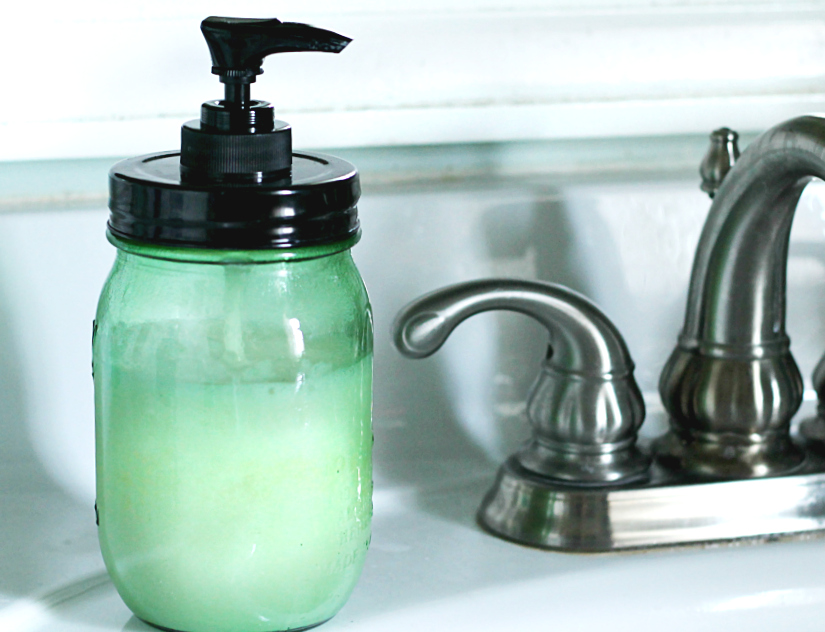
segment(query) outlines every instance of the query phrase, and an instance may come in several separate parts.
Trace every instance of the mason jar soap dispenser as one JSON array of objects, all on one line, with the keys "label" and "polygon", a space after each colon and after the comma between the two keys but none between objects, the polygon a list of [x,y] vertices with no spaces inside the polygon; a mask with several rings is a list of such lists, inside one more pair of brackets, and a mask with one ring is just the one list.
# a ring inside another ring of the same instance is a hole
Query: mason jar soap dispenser
[{"label": "mason jar soap dispenser", "polygon": [[292,151],[290,125],[275,119],[270,103],[250,99],[250,90],[266,55],[299,51],[340,52],[350,40],[301,23],[210,17],[201,24],[214,62],[212,70],[225,85],[225,99],[203,103],[200,120],[183,124],[181,149],[124,160],[111,169],[108,238],[117,248],[116,261],[103,290],[96,318],[93,348],[96,415],[97,501],[100,544],[108,572],[124,601],[139,618],[160,628],[185,632],[269,632],[310,628],[332,617],[348,598],[362,569],[370,537],[372,482],[371,460],[372,320],[366,290],[349,252],[360,236],[356,206],[360,193],[358,173],[351,164],[326,154]]}]

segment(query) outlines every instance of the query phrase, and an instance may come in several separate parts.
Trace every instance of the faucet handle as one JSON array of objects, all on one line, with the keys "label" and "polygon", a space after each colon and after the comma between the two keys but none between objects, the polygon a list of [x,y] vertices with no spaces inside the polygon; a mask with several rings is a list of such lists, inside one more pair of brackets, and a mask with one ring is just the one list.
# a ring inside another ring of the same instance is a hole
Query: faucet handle
[{"label": "faucet handle", "polygon": [[701,190],[707,193],[712,199],[721,185],[723,180],[740,155],[738,144],[738,133],[728,128],[720,128],[710,134],[710,146],[700,166],[700,174],[702,178]]},{"label": "faucet handle", "polygon": [[527,410],[534,438],[515,455],[520,465],[534,474],[571,483],[590,485],[607,485],[638,479],[646,474],[651,460],[636,448],[636,435],[645,415],[643,399],[633,376],[634,366],[624,340],[609,319],[588,299],[562,286],[541,282],[501,279],[490,279],[457,284],[428,294],[405,307],[397,317],[393,328],[396,347],[408,357],[423,358],[437,351],[457,325],[470,316],[485,311],[501,309],[519,312],[535,318],[550,332],[550,347],[529,396]]}]

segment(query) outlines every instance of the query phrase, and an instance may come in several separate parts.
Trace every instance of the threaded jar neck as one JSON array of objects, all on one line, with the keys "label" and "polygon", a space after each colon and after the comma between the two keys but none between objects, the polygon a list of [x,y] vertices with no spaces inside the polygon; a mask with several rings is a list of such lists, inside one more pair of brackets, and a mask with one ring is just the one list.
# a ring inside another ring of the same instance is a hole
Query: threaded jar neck
[{"label": "threaded jar neck", "polygon": [[360,231],[350,238],[330,244],[280,249],[230,250],[158,245],[118,237],[107,229],[107,240],[123,252],[144,257],[163,260],[220,265],[247,264],[259,264],[290,261],[301,261],[329,256],[351,249],[360,239]]}]

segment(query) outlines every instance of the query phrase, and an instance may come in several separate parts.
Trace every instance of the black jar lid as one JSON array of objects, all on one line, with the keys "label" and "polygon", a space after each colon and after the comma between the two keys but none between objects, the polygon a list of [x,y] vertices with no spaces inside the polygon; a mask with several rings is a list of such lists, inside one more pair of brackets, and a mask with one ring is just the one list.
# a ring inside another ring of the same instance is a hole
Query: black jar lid
[{"label": "black jar lid", "polygon": [[181,151],[157,153],[121,161],[110,170],[110,230],[115,236],[157,244],[216,249],[247,249],[290,248],[334,243],[352,238],[359,230],[356,205],[361,191],[356,167],[335,157],[309,152],[293,153],[290,125],[276,119],[270,103],[251,99],[250,86],[262,72],[263,58],[276,53],[312,51],[338,53],[348,45],[350,38],[305,24],[282,22],[278,20],[209,17],[200,24],[212,58],[212,73],[218,75],[225,88],[225,98],[202,103],[200,120],[189,121],[181,127]]},{"label": "black jar lid", "polygon": [[336,157],[314,152],[292,153],[292,171],[279,179],[261,183],[188,182],[181,178],[180,152],[164,152],[128,159],[116,164],[110,171],[110,230],[115,236],[159,244],[218,249],[288,248],[319,245],[345,240],[355,235],[359,229],[356,205],[360,195],[360,185],[357,171],[353,165]]}]

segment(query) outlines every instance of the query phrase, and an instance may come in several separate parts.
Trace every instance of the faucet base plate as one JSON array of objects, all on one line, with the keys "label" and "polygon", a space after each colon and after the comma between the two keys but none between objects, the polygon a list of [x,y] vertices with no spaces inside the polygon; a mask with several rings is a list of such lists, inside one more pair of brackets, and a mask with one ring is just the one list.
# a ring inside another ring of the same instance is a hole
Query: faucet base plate
[{"label": "faucet base plate", "polygon": [[481,505],[478,516],[480,524],[494,535],[523,544],[541,548],[583,552],[597,552],[809,533],[825,529],[825,457],[819,451],[805,449],[805,464],[796,474],[766,478],[711,482],[687,478],[654,464],[648,481],[611,487],[587,487],[570,485],[537,476],[525,470],[513,456],[500,468],[496,481]]},{"label": "faucet base plate", "polygon": [[653,443],[652,450],[657,461],[666,467],[684,476],[688,473],[697,477],[716,480],[735,480],[751,478],[772,477],[795,473],[803,467],[806,460],[804,452],[795,445],[788,435],[780,435],[762,443],[746,444],[728,443],[718,440],[702,441],[696,440],[688,442],[681,439],[675,431],[671,430]]}]

